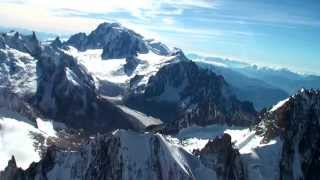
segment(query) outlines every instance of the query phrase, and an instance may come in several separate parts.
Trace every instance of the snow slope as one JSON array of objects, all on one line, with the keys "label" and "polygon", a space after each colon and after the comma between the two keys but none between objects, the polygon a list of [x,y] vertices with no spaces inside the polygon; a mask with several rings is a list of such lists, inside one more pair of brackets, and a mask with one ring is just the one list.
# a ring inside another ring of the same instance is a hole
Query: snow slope
[{"label": "snow slope", "polygon": [[162,121],[159,119],[147,115],[135,110],[122,105],[118,105],[119,108],[124,112],[129,115],[133,117],[138,121],[141,126],[141,128],[145,128],[151,125],[157,125],[162,124]]},{"label": "snow slope", "polygon": [[127,75],[124,70],[124,65],[127,63],[125,58],[121,59],[113,59],[103,60],[101,56],[103,51],[102,49],[92,49],[84,51],[80,51],[70,46],[69,50],[65,50],[65,52],[77,58],[80,63],[85,66],[90,73],[97,78],[101,80],[106,80],[113,83],[120,84],[128,84],[130,79],[137,75],[141,75],[145,77],[140,82],[146,84],[150,76],[155,74],[159,69],[161,67],[167,63],[175,57],[173,56],[162,56],[150,51],[146,54],[138,54],[137,58],[140,62],[134,71],[131,75]]},{"label": "snow slope", "polygon": [[[182,148],[167,141],[163,135],[159,134],[139,133],[122,130],[117,130],[108,135],[99,135],[81,148],[79,151],[62,151],[54,152],[54,156],[51,155],[52,158],[46,158],[38,164],[44,168],[48,168],[45,173],[38,168],[29,169],[25,174],[20,174],[22,177],[27,176],[50,180],[61,179],[59,180],[98,179],[149,180],[166,179],[179,179],[202,180],[213,180],[217,179],[214,171],[206,167],[195,157],[184,151]],[[52,153],[50,149],[49,154]]]},{"label": "snow slope", "polygon": [[51,121],[46,121],[40,118],[37,118],[36,120],[37,124],[37,128],[43,133],[51,137],[57,137],[56,133],[57,133],[54,128],[53,122]]},{"label": "snow slope", "polygon": [[35,138],[38,135],[42,136],[47,139],[48,135],[34,126],[33,126],[31,121],[25,118],[14,112],[5,109],[1,109],[0,112],[0,160],[1,158],[0,165],[0,170],[3,170],[7,165],[7,163],[14,154],[18,166],[24,169],[28,168],[32,162],[36,162],[40,160],[38,142]]},{"label": "snow slope", "polygon": [[212,125],[205,127],[198,127],[196,126],[184,129],[182,129],[176,137],[172,137],[168,136],[167,139],[172,143],[180,146],[190,153],[197,149],[201,149],[205,147],[205,146],[209,140],[226,133],[230,135],[233,143],[236,148],[239,149],[240,154],[246,169],[248,173],[248,179],[253,180],[267,180],[278,179],[280,171],[279,168],[279,164],[281,156],[282,146],[282,141],[278,138],[274,139],[264,145],[262,142],[263,137],[256,135],[254,130],[253,132],[248,128],[234,127],[230,127],[223,125]]}]

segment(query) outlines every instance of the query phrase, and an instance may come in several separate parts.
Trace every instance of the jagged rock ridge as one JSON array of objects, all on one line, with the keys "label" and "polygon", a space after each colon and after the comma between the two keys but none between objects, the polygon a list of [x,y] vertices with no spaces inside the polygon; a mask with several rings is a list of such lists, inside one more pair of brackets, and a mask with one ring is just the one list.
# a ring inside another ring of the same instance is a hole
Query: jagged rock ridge
[{"label": "jagged rock ridge", "polygon": [[316,179],[319,177],[319,173],[318,169],[320,168],[319,160],[320,156],[319,150],[320,142],[320,94],[319,90],[301,90],[299,93],[291,97],[286,101],[283,101],[282,105],[271,111],[266,113],[264,120],[264,126],[266,127],[260,130],[265,134],[265,140],[267,141],[277,136],[282,137],[283,141],[282,157],[280,164],[280,179]]},{"label": "jagged rock ridge", "polygon": [[167,127],[171,131],[176,131],[180,129],[194,125],[198,125],[203,126],[217,123],[233,125],[239,125],[246,126],[255,123],[256,119],[256,113],[252,105],[248,102],[242,102],[236,99],[227,83],[224,80],[222,76],[218,76],[211,72],[198,68],[192,61],[178,61],[165,66],[158,71],[157,74],[150,78],[147,85],[140,91],[135,91],[128,97],[127,102],[135,105],[136,102],[143,101],[148,104],[162,104],[160,103],[170,104],[172,108],[171,112],[174,116],[171,121],[173,122]]}]

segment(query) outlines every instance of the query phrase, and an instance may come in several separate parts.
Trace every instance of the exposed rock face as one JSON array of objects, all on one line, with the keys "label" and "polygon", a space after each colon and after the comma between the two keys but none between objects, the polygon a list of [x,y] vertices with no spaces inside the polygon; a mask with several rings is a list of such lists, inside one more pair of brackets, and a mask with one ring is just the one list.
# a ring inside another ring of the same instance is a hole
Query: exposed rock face
[{"label": "exposed rock face", "polygon": [[34,56],[38,55],[41,51],[41,47],[40,42],[37,38],[34,32],[32,35],[21,35],[20,33],[16,32],[9,32],[11,33],[7,33],[1,34],[1,35],[6,45],[11,48],[27,53],[33,56]]},{"label": "exposed rock face", "polygon": [[129,76],[131,76],[134,71],[140,62],[140,60],[135,57],[130,57],[126,58],[126,63],[123,68],[124,68],[124,72]]},{"label": "exposed rock face", "polygon": [[26,53],[21,52],[14,49],[0,49],[0,82],[1,86],[0,89],[9,89],[13,92],[25,98],[29,97],[34,95],[37,87],[36,78],[36,65],[37,59],[33,58],[33,57]]},{"label": "exposed rock face", "polygon": [[3,36],[0,36],[0,49],[4,49],[6,46],[5,41]]},{"label": "exposed rock face", "polygon": [[[6,108],[10,110],[15,111],[27,117],[32,120],[35,119],[35,111],[29,103],[36,92],[37,86],[36,66],[37,60],[29,54],[13,49],[3,41],[4,45],[2,49],[0,46],[0,108]],[[0,35],[0,42],[3,37],[8,35],[6,35]],[[22,45],[14,44],[21,47]]]},{"label": "exposed rock face", "polygon": [[301,92],[289,100],[277,113],[280,113],[278,117],[280,128],[284,130],[283,134],[284,142],[282,155],[283,154],[280,166],[281,170],[281,179],[317,179],[320,175],[319,168],[320,170],[320,149],[319,151],[320,143],[320,92],[311,90]]},{"label": "exposed rock face", "polygon": [[[176,131],[182,128],[188,127],[192,125],[198,125],[203,126],[218,123],[226,123],[230,125],[250,125],[256,121],[256,113],[251,103],[238,101],[232,94],[228,85],[224,80],[222,76],[218,76],[211,72],[200,69],[191,61],[182,61],[169,64],[161,68],[156,75],[150,78],[148,83],[140,95],[135,94],[135,101],[137,96],[149,103],[151,102],[155,104],[168,103],[172,105],[171,111],[175,116],[172,123],[166,127],[168,131]],[[170,110],[166,112],[170,114]],[[127,100],[130,101],[130,96]]]},{"label": "exposed rock face", "polygon": [[83,51],[87,49],[86,45],[88,40],[88,38],[86,34],[84,33],[79,33],[72,35],[66,43],[68,45],[70,45],[76,48],[81,51]]},{"label": "exposed rock face", "polygon": [[13,155],[10,161],[9,161],[7,166],[3,172],[0,172],[0,180],[16,180],[21,179],[22,176],[23,178],[23,171],[19,168],[17,167],[15,158],[14,157]]},{"label": "exposed rock face", "polygon": [[[192,155],[185,153],[180,149],[171,145],[160,135],[142,134],[138,134],[121,130],[114,133],[108,136],[98,136],[97,139],[92,141],[78,150],[73,152],[60,150],[57,148],[50,148],[45,158],[38,163],[34,163],[25,171],[17,169],[11,161],[5,171],[0,174],[1,180],[43,179],[52,180],[56,179],[65,180],[79,179],[98,180],[122,180],[128,179],[168,180],[184,179],[189,180],[197,179],[193,174],[193,167],[189,166],[188,162],[190,158],[197,161]],[[214,179],[214,176],[208,176],[207,179]],[[207,175],[215,175],[213,173]]]},{"label": "exposed rock face", "polygon": [[119,24],[115,23],[102,23],[93,31],[87,36],[85,33],[79,33],[72,36],[65,44],[70,45],[76,47],[78,50],[83,51],[89,49],[103,49],[102,57],[105,59],[114,59],[132,57],[137,55],[137,53],[147,53],[148,49],[147,45],[142,36],[138,34],[133,31],[123,27]]},{"label": "exposed rock face", "polygon": [[208,142],[204,148],[196,154],[200,155],[200,159],[206,167],[212,169],[216,172],[218,179],[223,180],[242,180],[246,179],[243,165],[240,158],[240,154],[238,150],[233,148],[231,141],[231,136],[227,134],[223,134],[222,136],[212,140]]},{"label": "exposed rock face", "polygon": [[57,38],[55,40],[51,42],[51,46],[56,48],[60,48],[64,45],[63,44],[59,37],[55,37]]},{"label": "exposed rock face", "polygon": [[54,166],[55,164],[54,160],[56,157],[57,150],[53,147],[49,147],[47,151],[46,156],[38,163],[32,163],[30,166],[27,170],[23,170],[23,169],[17,167],[16,162],[14,156],[12,158],[8,163],[8,165],[5,169],[5,170],[0,172],[0,180],[30,180],[41,179],[45,178],[44,175],[50,171]]},{"label": "exposed rock face", "polygon": [[319,171],[320,167],[319,159],[320,157],[320,150],[319,152],[320,143],[320,92],[313,90],[302,90],[302,91],[288,99],[284,104],[273,111],[267,113],[264,120],[266,128],[264,132],[262,128],[261,133],[265,133],[265,140],[267,141],[277,136],[281,136],[283,140],[282,158],[280,164],[280,179],[317,179],[320,175]]},{"label": "exposed rock face", "polygon": [[[122,114],[120,110],[106,100],[98,96],[93,79],[87,72],[83,66],[79,64],[74,58],[60,51],[49,48],[41,57],[37,64],[38,84],[37,93],[35,97],[35,104],[46,116],[63,122],[75,128],[83,128],[94,131],[108,131],[119,127],[126,129],[132,128],[128,119]],[[52,52],[56,54],[55,56],[51,56]]]}]

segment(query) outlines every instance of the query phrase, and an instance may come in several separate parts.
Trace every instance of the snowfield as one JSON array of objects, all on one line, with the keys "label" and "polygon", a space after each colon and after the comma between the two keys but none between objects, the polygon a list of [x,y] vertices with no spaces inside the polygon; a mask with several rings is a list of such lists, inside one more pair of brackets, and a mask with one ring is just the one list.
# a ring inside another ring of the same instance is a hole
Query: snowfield
[{"label": "snowfield", "polygon": [[166,136],[167,140],[171,143],[181,147],[190,153],[197,149],[201,150],[207,144],[209,140],[226,133],[230,135],[235,148],[239,149],[240,154],[246,168],[250,170],[248,176],[250,180],[268,180],[279,179],[279,170],[278,165],[281,157],[282,147],[282,142],[279,137],[265,144],[261,143],[263,137],[256,135],[254,130],[253,132],[248,128],[235,127],[231,127],[224,125],[211,125],[206,127],[200,127],[196,126],[188,128],[183,129],[178,133],[177,137]]},{"label": "snowfield", "polygon": [[[14,154],[16,160],[17,166],[25,169],[29,167],[32,162],[38,162],[40,159],[40,153],[38,145],[38,142],[35,137],[40,136],[47,138],[55,135],[55,131],[54,131],[50,122],[46,122],[38,118],[37,122],[39,129],[35,127],[36,125],[29,120],[25,118],[14,112],[9,111],[5,109],[1,109],[0,112],[0,171],[4,169],[7,165],[7,163],[11,158]],[[45,140],[43,143],[45,144]]]},{"label": "snowfield", "polygon": [[82,52],[70,46],[69,45],[69,50],[65,50],[66,53],[74,57],[78,60],[80,64],[84,65],[87,69],[92,75],[100,80],[105,80],[117,84],[124,84],[128,83],[130,79],[137,75],[143,75],[144,77],[139,84],[143,84],[147,83],[148,79],[153,75],[163,66],[176,56],[162,56],[150,51],[146,54],[138,54],[137,58],[140,62],[134,71],[131,75],[127,75],[124,70],[124,66],[126,63],[126,59],[111,59],[103,60],[101,56],[103,49],[92,49]]}]

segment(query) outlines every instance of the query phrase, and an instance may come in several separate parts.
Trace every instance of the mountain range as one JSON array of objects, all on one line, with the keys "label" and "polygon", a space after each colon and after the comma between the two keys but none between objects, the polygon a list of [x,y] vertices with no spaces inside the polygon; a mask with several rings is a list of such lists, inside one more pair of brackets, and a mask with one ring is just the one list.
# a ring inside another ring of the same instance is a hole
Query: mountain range
[{"label": "mountain range", "polygon": [[[318,89],[318,77],[302,75],[285,70],[276,71],[272,69],[260,68],[239,62],[184,54],[183,50],[176,48],[170,49],[164,44],[153,39],[146,39],[141,35],[117,23],[103,23],[90,33],[77,33],[64,42],[59,37],[49,42],[40,41],[35,33],[27,35],[12,31],[0,34],[0,180],[36,180],[102,179],[151,179],[158,180],[181,179],[200,180],[213,179],[226,180],[267,179],[315,179],[319,177],[320,115],[320,93]],[[300,89],[302,86],[310,89]]]}]

